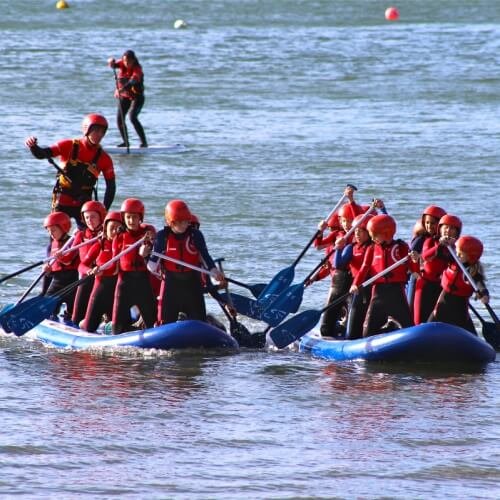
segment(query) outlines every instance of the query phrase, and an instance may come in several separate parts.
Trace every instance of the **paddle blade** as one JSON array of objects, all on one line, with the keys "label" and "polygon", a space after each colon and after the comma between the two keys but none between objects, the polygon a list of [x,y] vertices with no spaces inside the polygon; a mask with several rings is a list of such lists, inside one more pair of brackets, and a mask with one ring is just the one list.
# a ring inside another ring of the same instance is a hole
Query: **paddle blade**
[{"label": "paddle blade", "polygon": [[483,324],[482,333],[485,340],[496,350],[500,350],[500,330],[495,323],[488,322],[484,321]]},{"label": "paddle blade", "polygon": [[284,269],[279,272],[264,289],[259,296],[258,299],[259,304],[263,307],[268,307],[285,289],[289,287],[292,282],[294,278],[294,265]]},{"label": "paddle blade", "polygon": [[12,331],[15,335],[20,336],[26,333],[52,314],[59,303],[61,299],[57,296],[51,297],[36,297],[28,301],[24,302],[13,308],[0,317],[0,323],[5,331]]},{"label": "paddle blade", "polygon": [[248,288],[254,297],[257,298],[261,295],[265,288],[266,288],[267,284],[263,283],[257,283],[259,284],[249,285]]},{"label": "paddle blade", "polygon": [[275,328],[271,331],[270,336],[274,344],[280,349],[285,347],[299,339],[313,328],[319,320],[321,316],[321,312],[316,310],[307,310],[291,318]]},{"label": "paddle blade", "polygon": [[[289,314],[288,311],[281,311],[273,306],[265,310],[260,306],[259,302],[244,296],[233,293],[229,293],[234,307],[238,313],[259,321],[263,321],[272,326],[276,326]],[[222,293],[221,296],[225,302],[227,299],[227,294]]]}]

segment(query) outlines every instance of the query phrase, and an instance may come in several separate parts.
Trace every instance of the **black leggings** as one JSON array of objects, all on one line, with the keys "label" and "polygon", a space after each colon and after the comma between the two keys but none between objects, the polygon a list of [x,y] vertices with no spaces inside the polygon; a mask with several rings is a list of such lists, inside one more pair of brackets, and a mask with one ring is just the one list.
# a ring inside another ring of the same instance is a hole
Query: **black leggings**
[{"label": "black leggings", "polygon": [[127,139],[125,132],[125,128],[122,119],[122,113],[124,118],[129,112],[129,117],[132,124],[143,145],[147,144],[145,133],[141,123],[138,118],[138,116],[141,111],[145,101],[144,95],[141,95],[132,100],[123,98],[119,100],[119,108],[117,114],[117,123],[123,142],[127,143]]},{"label": "black leggings", "polygon": [[117,277],[116,275],[112,276],[103,276],[96,279],[89,299],[87,311],[85,317],[84,330],[91,332],[95,332],[102,320],[103,315],[106,314],[111,320],[113,308],[113,302]]}]

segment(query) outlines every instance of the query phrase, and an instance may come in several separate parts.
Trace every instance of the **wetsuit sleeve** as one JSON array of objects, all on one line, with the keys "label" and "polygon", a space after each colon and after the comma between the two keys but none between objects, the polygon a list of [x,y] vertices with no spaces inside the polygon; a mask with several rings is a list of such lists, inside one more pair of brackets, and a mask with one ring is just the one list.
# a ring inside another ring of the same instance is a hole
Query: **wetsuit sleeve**
[{"label": "wetsuit sleeve", "polygon": [[47,147],[46,148],[42,148],[36,144],[34,146],[30,148],[30,151],[33,156],[38,159],[45,159],[52,158],[53,156],[51,148]]},{"label": "wetsuit sleeve", "polygon": [[348,244],[341,250],[343,251],[337,250],[335,253],[334,265],[335,269],[344,269],[349,263],[352,259],[353,253],[353,244]]},{"label": "wetsuit sleeve", "polygon": [[206,268],[210,270],[216,267],[214,262],[208,251],[204,237],[200,230],[193,230],[193,241],[200,254],[201,259]]},{"label": "wetsuit sleeve", "polygon": [[423,245],[425,241],[425,236],[417,236],[412,240],[410,244],[410,248],[412,251],[416,251],[420,253],[422,252]]},{"label": "wetsuit sleeve", "polygon": [[359,287],[366,279],[370,273],[374,249],[372,244],[367,249],[365,253],[363,262],[358,274],[354,277],[353,284]]},{"label": "wetsuit sleeve", "polygon": [[107,210],[109,210],[110,206],[111,206],[115,196],[116,190],[116,184],[115,179],[105,179],[106,186],[103,203]]}]

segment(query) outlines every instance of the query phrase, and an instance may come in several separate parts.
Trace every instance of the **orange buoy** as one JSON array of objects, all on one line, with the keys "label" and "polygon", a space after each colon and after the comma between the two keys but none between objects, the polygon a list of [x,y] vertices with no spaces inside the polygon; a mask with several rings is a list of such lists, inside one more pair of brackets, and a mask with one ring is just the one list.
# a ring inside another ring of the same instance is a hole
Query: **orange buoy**
[{"label": "orange buoy", "polygon": [[400,15],[398,9],[395,7],[388,7],[385,12],[385,16],[386,20],[391,21],[395,21],[399,20]]}]

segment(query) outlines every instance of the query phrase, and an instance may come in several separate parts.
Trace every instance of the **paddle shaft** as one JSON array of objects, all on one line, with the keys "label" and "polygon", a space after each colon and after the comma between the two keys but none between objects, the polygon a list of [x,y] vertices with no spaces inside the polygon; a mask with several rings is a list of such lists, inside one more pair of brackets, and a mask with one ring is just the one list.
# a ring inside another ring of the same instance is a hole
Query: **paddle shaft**
[{"label": "paddle shaft", "polygon": [[121,119],[122,123],[123,130],[125,138],[127,153],[128,154],[130,153],[130,149],[128,132],[122,107],[121,102],[121,94],[118,81],[118,78],[115,67],[112,67],[115,80],[115,84],[118,96],[118,106]]},{"label": "paddle shaft", "polygon": [[[302,258],[313,243],[318,236],[321,235],[322,231],[318,229],[314,234],[307,244],[293,263],[291,267],[294,268]],[[340,199],[339,199],[337,203],[324,220],[328,221],[333,214],[339,209],[341,205],[346,199],[346,195],[342,195]]]}]

